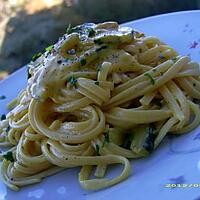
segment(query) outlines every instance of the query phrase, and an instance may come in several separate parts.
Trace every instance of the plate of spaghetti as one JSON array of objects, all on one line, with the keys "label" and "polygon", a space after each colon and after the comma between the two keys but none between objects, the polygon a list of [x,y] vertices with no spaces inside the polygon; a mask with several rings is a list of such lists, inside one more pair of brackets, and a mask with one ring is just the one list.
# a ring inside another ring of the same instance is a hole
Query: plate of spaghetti
[{"label": "plate of spaghetti", "polygon": [[150,199],[180,199],[198,199],[198,189],[200,185],[200,161],[198,156],[200,149],[200,136],[199,132],[200,114],[199,102],[200,98],[200,80],[199,55],[200,29],[198,25],[199,11],[189,11],[162,15],[135,21],[120,25],[116,22],[109,21],[97,24],[87,23],[73,27],[69,26],[65,34],[54,44],[46,48],[44,52],[34,55],[29,64],[0,83],[0,109],[1,119],[0,123],[1,169],[1,176],[0,195],[1,199],[89,199],[146,199],[147,194]]}]

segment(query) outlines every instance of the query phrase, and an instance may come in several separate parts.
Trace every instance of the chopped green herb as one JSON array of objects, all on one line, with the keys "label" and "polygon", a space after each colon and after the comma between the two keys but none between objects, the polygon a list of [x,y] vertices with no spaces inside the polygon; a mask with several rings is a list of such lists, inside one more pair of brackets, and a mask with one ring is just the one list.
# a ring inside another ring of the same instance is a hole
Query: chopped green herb
[{"label": "chopped green herb", "polygon": [[81,66],[87,65],[86,64],[86,59],[82,59],[80,60]]},{"label": "chopped green herb", "polygon": [[102,39],[96,39],[95,38],[94,43],[100,45],[104,43],[100,40]]},{"label": "chopped green herb", "polygon": [[45,47],[45,51],[51,52],[51,51],[54,47],[54,45],[52,45],[48,46],[46,49]]},{"label": "chopped green herb", "polygon": [[176,57],[172,57],[171,60],[175,62],[176,62],[178,58]]},{"label": "chopped green herb", "polygon": [[87,28],[88,30],[88,37],[92,37],[95,36],[96,33],[94,29],[92,28]]},{"label": "chopped green herb", "polygon": [[4,158],[9,161],[11,162],[15,162],[14,161],[13,153],[11,152],[7,152],[7,153],[3,155],[3,159]]},{"label": "chopped green herb", "polygon": [[100,71],[101,69],[101,65],[98,65],[97,67],[97,71]]},{"label": "chopped green herb", "polygon": [[105,45],[103,46],[102,46],[96,49],[95,51],[98,52],[104,49],[108,48],[109,47]]},{"label": "chopped green herb", "polygon": [[34,61],[38,59],[42,54],[43,53],[36,53],[38,54],[34,54],[32,57],[32,61]]},{"label": "chopped green herb", "polygon": [[7,96],[3,95],[1,97],[0,95],[0,100],[3,100],[7,98],[5,97]]},{"label": "chopped green herb", "polygon": [[66,30],[66,33],[69,34],[71,33],[71,28],[72,30],[71,24],[69,24]]},{"label": "chopped green herb", "polygon": [[155,80],[152,76],[151,74],[147,73],[145,73],[144,76],[148,77],[150,80],[152,85],[156,84],[155,83]]},{"label": "chopped green herb", "polygon": [[75,32],[79,33],[81,30],[82,29],[81,26],[76,26],[72,28],[71,25],[71,23],[69,28],[67,28],[67,34],[71,34],[71,33]]},{"label": "chopped green herb", "polygon": [[154,148],[154,142],[156,138],[157,134],[156,136],[157,131],[154,125],[152,124],[151,123],[147,129],[147,136],[143,145],[144,149],[149,152],[152,152]]},{"label": "chopped green herb", "polygon": [[70,34],[75,32],[78,33],[82,34],[86,34],[89,36],[87,37],[91,37],[95,36],[96,33],[94,29],[90,27],[88,27],[84,25],[82,25],[76,26],[72,28],[70,23],[66,31],[67,34]]},{"label": "chopped green herb", "polygon": [[7,134],[8,133],[11,127],[9,125],[6,129]]},{"label": "chopped green herb", "polygon": [[99,85],[99,81],[97,81],[93,82],[97,85]]},{"label": "chopped green herb", "polygon": [[99,156],[100,156],[100,148],[98,144],[95,145],[96,154]]},{"label": "chopped green herb", "polygon": [[104,132],[104,140],[102,144],[102,149],[105,145],[105,144],[110,142],[109,133],[110,132],[106,132],[105,134]]},{"label": "chopped green herb", "polygon": [[1,121],[6,119],[6,115],[4,114],[2,114],[1,117]]},{"label": "chopped green herb", "polygon": [[128,134],[124,141],[123,145],[122,146],[123,148],[130,149],[131,143],[134,137],[134,135],[132,134]]},{"label": "chopped green herb", "polygon": [[68,81],[70,82],[70,84],[75,86],[76,88],[77,86],[77,79],[73,76],[71,76]]}]

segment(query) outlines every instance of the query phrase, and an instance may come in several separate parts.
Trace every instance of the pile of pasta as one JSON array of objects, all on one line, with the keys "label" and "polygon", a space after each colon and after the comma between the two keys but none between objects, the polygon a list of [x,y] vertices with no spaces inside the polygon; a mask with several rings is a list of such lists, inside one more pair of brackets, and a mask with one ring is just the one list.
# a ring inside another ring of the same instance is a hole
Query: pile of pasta
[{"label": "pile of pasta", "polygon": [[[129,159],[147,156],[154,151],[168,133],[177,135],[189,132],[199,125],[200,119],[200,111],[197,103],[200,98],[200,74],[199,65],[191,60],[188,56],[181,56],[172,48],[162,42],[156,37],[146,36],[142,33],[127,27],[121,27],[115,22],[106,22],[99,24],[87,23],[73,28],[68,27],[67,32],[57,43],[47,48],[43,54],[36,54],[28,65],[28,80],[27,87],[7,106],[10,110],[6,116],[0,123],[0,146],[10,146],[10,149],[1,154],[2,161],[1,172],[4,183],[13,190],[18,190],[20,187],[39,182],[44,178],[65,169],[80,166],[82,167],[79,176],[80,185],[86,190],[96,190],[111,186],[127,178],[131,172],[131,167]],[[106,177],[106,171],[112,165],[123,164],[123,171],[113,178]]]}]

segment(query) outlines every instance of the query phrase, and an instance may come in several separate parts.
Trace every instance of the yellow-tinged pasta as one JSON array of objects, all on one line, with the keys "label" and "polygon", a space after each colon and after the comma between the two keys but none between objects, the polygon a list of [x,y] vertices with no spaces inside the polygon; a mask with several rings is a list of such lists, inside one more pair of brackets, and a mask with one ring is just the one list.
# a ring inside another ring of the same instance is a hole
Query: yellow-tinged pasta
[{"label": "yellow-tinged pasta", "polygon": [[[196,102],[200,97],[200,72],[199,65],[186,56],[181,56],[173,49],[155,37],[149,36],[127,27],[121,27],[115,22],[107,22],[95,25],[90,23],[71,28],[56,44],[52,46],[41,56],[28,64],[30,76],[27,86],[8,106],[10,112],[0,120],[0,146],[12,146],[9,150],[1,154],[0,157],[3,161],[1,171],[4,183],[13,190],[19,190],[20,187],[39,182],[45,177],[52,175],[67,168],[82,166],[79,176],[80,185],[86,190],[96,190],[111,186],[120,182],[127,178],[131,172],[131,166],[128,158],[133,159],[146,156],[156,149],[168,133],[179,134],[189,132],[200,124],[200,108]],[[106,170],[113,164],[123,164],[122,173],[111,179],[107,178]],[[90,178],[93,171],[96,178]]]}]

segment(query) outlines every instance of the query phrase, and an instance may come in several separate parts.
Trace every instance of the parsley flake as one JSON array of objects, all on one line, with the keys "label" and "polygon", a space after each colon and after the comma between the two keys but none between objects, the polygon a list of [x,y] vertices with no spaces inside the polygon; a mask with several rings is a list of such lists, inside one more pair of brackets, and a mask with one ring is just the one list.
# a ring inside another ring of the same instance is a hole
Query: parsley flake
[{"label": "parsley flake", "polygon": [[97,71],[100,71],[101,69],[101,65],[97,66]]},{"label": "parsley flake", "polygon": [[97,81],[93,82],[97,85],[99,85],[99,81]]},{"label": "parsley flake", "polygon": [[71,28],[72,30],[71,24],[69,24],[66,30],[66,33],[69,34],[71,33]]},{"label": "parsley flake", "polygon": [[70,34],[75,32],[80,34],[83,35],[88,35],[88,37],[92,37],[95,36],[96,33],[94,29],[90,27],[89,27],[85,24],[76,26],[72,28],[71,25],[70,23],[66,31],[67,34]]},{"label": "parsley flake", "polygon": [[150,80],[152,85],[156,84],[155,83],[155,80],[152,76],[151,74],[147,73],[145,73],[144,76],[148,77]]},{"label": "parsley flake", "polygon": [[95,147],[96,152],[97,156],[100,156],[100,148],[98,144],[96,144]]},{"label": "parsley flake", "polygon": [[77,79],[73,76],[71,76],[68,81],[70,82],[70,84],[76,87],[77,87]]},{"label": "parsley flake", "polygon": [[173,57],[170,59],[174,62],[176,62],[178,59],[178,57]]},{"label": "parsley flake", "polygon": [[32,56],[32,61],[34,61],[38,59],[42,54],[43,53],[37,53]]},{"label": "parsley flake", "polygon": [[6,129],[7,134],[8,133],[11,127],[9,125]]},{"label": "parsley flake", "polygon": [[52,45],[48,46],[46,49],[45,47],[45,51],[50,52],[51,52],[51,51],[54,47],[54,45]]},{"label": "parsley flake", "polygon": [[86,64],[86,59],[81,59],[80,62],[81,66],[87,65]]},{"label": "parsley flake", "polygon": [[72,24],[70,24],[67,29],[67,32],[65,33],[70,34],[75,32],[79,33],[81,30],[81,26],[76,26],[72,28],[71,25]]},{"label": "parsley flake", "polygon": [[3,155],[3,159],[4,158],[9,161],[11,162],[15,162],[14,161],[13,153],[11,152],[7,152],[7,153]]},{"label": "parsley flake", "polygon": [[109,133],[107,132],[105,133],[104,134],[104,140],[102,144],[102,149],[105,145],[105,144],[110,142]]},{"label": "parsley flake", "polygon": [[88,28],[88,37],[92,37],[95,36],[96,33],[94,29],[92,28]]}]

